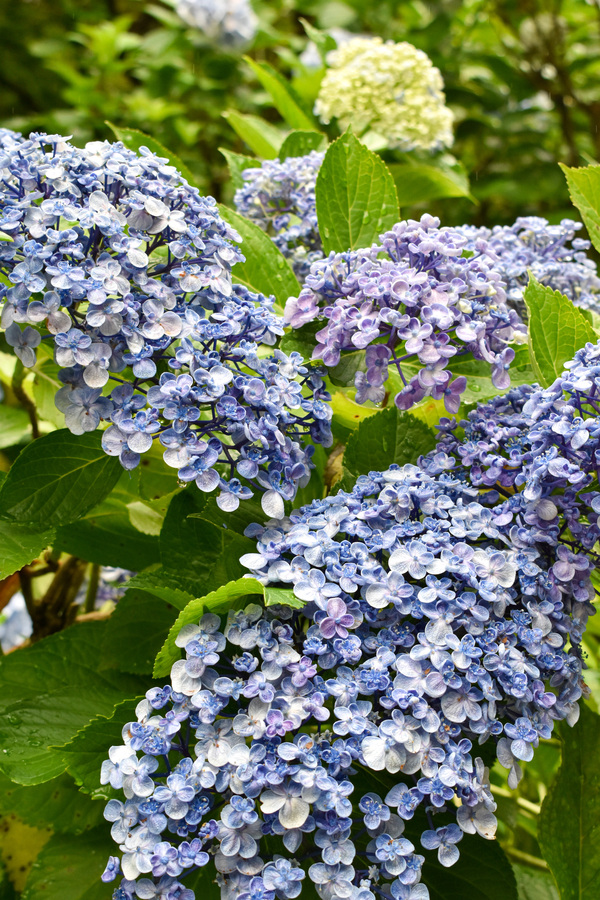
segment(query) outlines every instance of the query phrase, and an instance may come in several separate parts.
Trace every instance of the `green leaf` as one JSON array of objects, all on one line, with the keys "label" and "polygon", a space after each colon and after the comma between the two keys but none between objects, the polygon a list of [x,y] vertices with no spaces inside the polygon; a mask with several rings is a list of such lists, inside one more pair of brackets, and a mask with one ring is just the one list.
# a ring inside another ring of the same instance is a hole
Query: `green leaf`
[{"label": "green leaf", "polygon": [[427,856],[423,869],[422,881],[429,888],[430,900],[497,900],[518,900],[516,881],[510,865],[500,845],[495,841],[489,841],[476,836],[464,835],[459,845],[460,857],[457,863],[449,868],[445,868],[431,855]]},{"label": "green leaf", "polygon": [[254,73],[265,90],[269,93],[276,109],[291,128],[318,131],[314,119],[302,108],[302,104],[292,88],[279,73],[266,63],[258,63],[246,55],[244,59]]},{"label": "green leaf", "polygon": [[352,133],[347,133],[329,146],[317,177],[316,188],[316,203],[318,222],[325,254],[370,246],[384,232],[391,228],[399,219],[398,201],[394,179],[382,159],[363,145]]},{"label": "green leaf", "polygon": [[476,203],[470,192],[468,179],[466,173],[454,170],[446,167],[442,168],[418,163],[420,164],[390,164],[389,169],[393,176],[396,186],[400,208],[410,205],[434,199],[466,197]]},{"label": "green leaf", "polygon": [[166,640],[156,658],[153,673],[155,677],[163,677],[169,675],[172,664],[181,657],[181,651],[175,644],[175,640],[184,625],[198,622],[204,613],[209,612],[220,614],[237,607],[240,599],[245,600],[257,595],[263,598],[264,594],[264,586],[253,578],[240,578],[190,602],[180,614],[172,627]]},{"label": "green leaf", "polygon": [[110,798],[113,794],[110,785],[100,786],[100,774],[102,762],[108,758],[109,747],[122,744],[122,730],[125,725],[136,720],[135,708],[143,694],[134,699],[124,701],[115,706],[111,714],[104,716],[97,716],[75,735],[69,743],[60,748],[67,770],[83,792],[98,797]]},{"label": "green leaf", "polygon": [[328,32],[320,30],[311,24],[304,18],[299,19],[308,37],[316,46],[325,65],[327,53],[337,48],[337,43],[333,36]]},{"label": "green leaf", "polygon": [[177,609],[169,605],[162,599],[144,591],[129,588],[108,620],[103,639],[103,649],[102,656],[103,666],[134,674],[151,674],[155,658],[163,643],[177,615]]},{"label": "green leaf", "polygon": [[31,423],[28,415],[23,409],[16,407],[11,407],[1,403],[0,406],[0,449],[13,446],[23,442],[31,437]]},{"label": "green leaf", "polygon": [[81,836],[76,840],[67,835],[54,835],[43,848],[33,865],[20,900],[83,900],[107,900],[111,889],[101,882],[100,877],[105,867],[108,856],[115,851],[115,845],[110,836],[110,830],[103,824]]},{"label": "green leaf", "polygon": [[435,435],[427,425],[409,413],[399,411],[395,406],[384,410],[362,421],[350,437],[344,455],[344,466],[354,477],[372,471],[384,471],[393,463],[400,465],[415,463],[420,455],[429,452],[435,445]]},{"label": "green leaf", "polygon": [[0,518],[0,581],[29,564],[41,554],[54,541],[54,530],[39,531],[27,526]]},{"label": "green leaf", "polygon": [[583,703],[580,708],[580,718],[575,728],[563,730],[562,763],[557,776],[544,801],[539,823],[538,837],[543,854],[558,884],[561,900],[596,900],[600,895],[600,793],[598,789],[598,760],[600,756],[600,717]]},{"label": "green leaf", "polygon": [[122,469],[117,458],[107,456],[101,446],[101,435],[97,432],[74,436],[66,428],[39,438],[27,446],[17,458],[0,490],[0,511],[3,516],[19,519],[19,524],[49,526],[70,523],[82,516],[107,496],[121,475]]},{"label": "green leaf", "polygon": [[16,814],[22,821],[36,828],[50,827],[54,832],[63,833],[79,834],[103,822],[103,808],[101,804],[94,803],[86,796],[79,791],[72,778],[65,774],[43,784],[30,786],[23,786],[12,783],[6,776],[0,775],[0,815]]},{"label": "green leaf", "polygon": [[565,295],[539,283],[530,272],[529,282],[524,292],[524,296],[528,312],[529,342],[532,366],[543,388],[550,386],[563,371],[564,363],[572,359],[577,351],[589,341],[596,343],[598,336],[592,327],[582,314]]},{"label": "green leaf", "polygon": [[224,156],[227,161],[234,189],[237,190],[243,187],[245,183],[242,174],[246,169],[260,167],[260,161],[254,158],[239,154],[225,148],[219,147],[219,152]]},{"label": "green leaf", "polygon": [[198,183],[193,174],[186,164],[178,156],[152,137],[139,130],[130,128],[125,128],[115,125],[108,120],[106,123],[114,133],[117,138],[129,149],[139,152],[140,147],[144,146],[153,153],[161,157],[167,158],[170,164],[176,168],[177,170],[190,185],[194,186]]},{"label": "green leaf", "polygon": [[145,691],[148,682],[137,677],[110,670],[102,671],[102,640],[107,623],[97,621],[77,624],[36,644],[0,658],[0,745],[3,751],[0,755],[0,769],[12,780],[22,784],[37,784],[53,779],[64,771],[63,753],[55,746],[66,743],[95,716],[110,714],[116,704],[128,697],[134,697]]},{"label": "green leaf", "polygon": [[288,588],[282,588],[267,586],[264,589],[264,599],[266,607],[277,605],[281,605],[299,609],[304,607],[305,602],[296,597],[292,589]]},{"label": "green leaf", "polygon": [[581,168],[571,168],[559,162],[559,164],[566,178],[571,199],[581,214],[589,236],[596,250],[600,251],[600,166],[594,165]]},{"label": "green leaf", "polygon": [[222,216],[241,236],[241,249],[246,258],[245,262],[239,262],[231,269],[234,281],[243,284],[251,290],[268,296],[274,295],[279,306],[283,307],[290,296],[298,296],[301,288],[289,263],[270,238],[261,228],[238,213],[221,204],[219,209]]},{"label": "green leaf", "polygon": [[182,610],[195,596],[173,585],[170,572],[159,566],[151,570],[147,570],[134,576],[128,583],[128,589],[138,589],[151,594],[161,599],[177,609]]},{"label": "green leaf", "polygon": [[512,867],[517,883],[519,900],[560,900],[556,885],[550,872],[524,865],[516,864],[513,862]]},{"label": "green leaf", "polygon": [[139,467],[139,496],[146,500],[157,500],[174,492],[179,484],[177,475],[173,468],[167,466],[163,459],[162,446],[160,448],[154,443],[151,450],[143,455]]},{"label": "green leaf", "polygon": [[288,135],[282,144],[278,154],[281,161],[289,157],[297,157],[306,155],[313,151],[318,151],[325,150],[327,146],[327,139],[325,135],[312,131],[299,131],[295,131]]},{"label": "green leaf", "polygon": [[238,135],[260,159],[273,159],[277,157],[279,149],[285,136],[279,129],[259,117],[251,115],[243,115],[233,110],[222,113],[231,126]]}]

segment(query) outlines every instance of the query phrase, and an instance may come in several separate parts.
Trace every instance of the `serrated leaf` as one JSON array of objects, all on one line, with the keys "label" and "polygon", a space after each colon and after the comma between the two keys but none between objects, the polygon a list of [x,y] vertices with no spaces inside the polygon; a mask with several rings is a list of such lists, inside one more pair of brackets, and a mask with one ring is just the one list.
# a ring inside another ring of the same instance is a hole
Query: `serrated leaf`
[{"label": "serrated leaf", "polygon": [[543,285],[530,273],[529,282],[524,293],[528,314],[529,344],[533,369],[542,387],[549,387],[563,371],[564,363],[572,359],[577,351],[589,341],[596,343],[598,336],[588,321],[566,296]]},{"label": "serrated leaf", "polygon": [[31,423],[28,415],[26,411],[18,407],[11,407],[0,402],[0,449],[10,447],[22,443],[31,437]]},{"label": "serrated leaf", "polygon": [[267,585],[264,589],[264,599],[266,607],[277,605],[281,605],[299,609],[305,607],[305,602],[296,597],[291,588],[280,588]]},{"label": "serrated leaf", "polygon": [[100,879],[109,855],[115,850],[116,846],[110,836],[110,831],[104,824],[74,840],[67,835],[54,835],[44,847],[35,861],[20,900],[83,900],[107,900],[111,890]]},{"label": "serrated leaf", "polygon": [[0,658],[0,748],[0,769],[12,780],[22,784],[37,784],[53,779],[64,771],[63,755],[56,745],[65,744],[95,716],[111,713],[115,705],[124,699],[144,692],[148,681],[111,670],[102,670],[102,641],[107,622],[96,621],[78,624],[19,651]]},{"label": "serrated leaf", "polygon": [[428,452],[435,446],[435,435],[427,425],[409,413],[401,412],[395,406],[379,412],[374,416],[364,420],[349,438],[344,455],[344,466],[354,477],[372,471],[384,471],[393,463],[400,465],[408,463],[416,464],[418,457]]},{"label": "serrated leaf", "polygon": [[559,887],[561,900],[596,900],[600,894],[600,799],[598,765],[600,754],[600,717],[583,703],[580,708],[580,718],[575,728],[563,730],[562,763],[557,776],[544,800],[538,827],[538,837],[543,854]]},{"label": "serrated leaf", "polygon": [[389,169],[393,176],[396,186],[400,208],[410,205],[434,199],[465,197],[476,203],[470,192],[468,179],[465,172],[458,172],[446,167],[442,168],[419,163],[417,164],[390,164]]},{"label": "serrated leaf", "polygon": [[260,159],[273,159],[277,157],[279,149],[286,135],[274,126],[259,117],[251,115],[243,115],[233,110],[222,113],[231,126],[238,135]]},{"label": "serrated leaf", "polygon": [[162,599],[150,593],[129,587],[108,620],[104,633],[102,658],[103,666],[132,674],[151,674],[156,655],[162,646],[177,615],[177,608],[170,605]]},{"label": "serrated leaf", "polygon": [[154,595],[178,609],[183,609],[195,596],[173,585],[169,571],[158,565],[156,568],[139,573],[128,582],[128,588],[141,590]]},{"label": "serrated leaf", "polygon": [[65,428],[39,438],[26,447],[17,458],[0,490],[0,513],[5,517],[17,519],[20,524],[47,527],[70,523],[81,517],[109,494],[123,471],[117,458],[106,456],[101,446],[101,435],[97,432],[76,436]]},{"label": "serrated leaf", "polygon": [[579,168],[571,168],[559,162],[559,164],[566,178],[572,202],[580,212],[592,243],[600,253],[600,166],[595,165]]},{"label": "serrated leaf", "polygon": [[279,153],[280,160],[284,160],[290,157],[297,157],[306,155],[313,151],[318,151],[325,150],[327,146],[327,136],[314,131],[301,131],[295,131],[288,135],[282,144]]},{"label": "serrated leaf", "polygon": [[196,185],[196,180],[192,172],[179,156],[167,148],[154,138],[137,129],[127,128],[115,125],[108,120],[106,123],[114,133],[117,138],[129,149],[139,152],[140,147],[145,146],[153,153],[161,157],[167,158],[170,164],[173,165],[189,184],[193,186]]},{"label": "serrated leaf", "polygon": [[153,674],[156,678],[166,676],[170,673],[171,665],[181,657],[181,651],[175,644],[175,640],[184,625],[198,622],[204,613],[209,612],[221,614],[235,607],[240,600],[254,596],[264,597],[264,586],[254,578],[240,578],[190,602],[180,614],[173,625],[163,646],[156,657]]},{"label": "serrated leaf", "polygon": [[245,183],[242,174],[246,169],[260,167],[260,161],[255,158],[236,153],[225,148],[219,147],[219,151],[226,159],[234,189],[237,190],[243,187]]},{"label": "serrated leaf", "polygon": [[316,188],[316,205],[319,228],[325,254],[370,246],[384,232],[391,228],[399,219],[398,201],[394,179],[382,159],[367,148],[351,133],[347,133],[329,146],[317,177]]},{"label": "serrated leaf", "polygon": [[0,581],[29,564],[41,554],[54,541],[54,530],[39,531],[34,528],[4,519],[0,519]]},{"label": "serrated leaf", "polygon": [[242,237],[241,250],[246,258],[244,262],[238,262],[232,269],[233,280],[244,285],[254,292],[261,293],[266,296],[273,295],[282,309],[290,296],[299,296],[300,286],[289,263],[270,238],[261,228],[238,213],[220,204],[219,209],[222,216]]},{"label": "serrated leaf", "polygon": [[300,101],[293,89],[278,72],[266,63],[256,61],[245,55],[244,60],[250,67],[265,90],[269,93],[276,109],[291,128],[318,131],[314,118],[304,110]]},{"label": "serrated leaf", "polygon": [[114,707],[111,714],[94,718],[82,729],[77,733],[69,743],[60,748],[67,770],[83,792],[99,797],[109,798],[112,794],[112,788],[108,785],[100,785],[100,774],[102,762],[108,758],[109,747],[122,744],[122,730],[125,725],[136,720],[135,709],[138,702],[143,698],[143,694],[137,697],[123,701]]},{"label": "serrated leaf", "polygon": [[12,783],[6,776],[0,775],[0,815],[16,814],[23,822],[38,828],[49,827],[56,833],[79,834],[103,822],[103,808],[101,804],[94,803],[86,796],[79,791],[72,778],[65,774],[43,784],[30,786],[24,786]]}]

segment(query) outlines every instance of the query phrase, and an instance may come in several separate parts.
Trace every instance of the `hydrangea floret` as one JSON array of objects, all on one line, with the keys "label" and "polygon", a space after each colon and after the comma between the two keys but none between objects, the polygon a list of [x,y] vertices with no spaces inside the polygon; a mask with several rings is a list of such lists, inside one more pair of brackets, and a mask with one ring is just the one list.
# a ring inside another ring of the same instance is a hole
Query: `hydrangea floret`
[{"label": "hydrangea floret", "polygon": [[271,237],[278,248],[290,261],[297,276],[302,280],[308,273],[312,262],[323,257],[321,238],[318,229],[315,193],[316,178],[325,153],[313,151],[305,156],[264,161],[260,167],[246,169],[242,174],[245,183],[243,187],[237,190],[234,199],[238,212],[256,223]]},{"label": "hydrangea floret", "polygon": [[124,745],[111,748],[101,780],[124,792],[124,800],[110,800],[105,812],[121,854],[110,858],[104,877],[108,882],[123,872],[114,900],[150,897],[193,897],[185,877],[203,866],[215,867],[224,899],[295,898],[309,880],[323,900],[373,900],[380,896],[403,900],[427,900],[429,893],[421,878],[425,851],[434,851],[443,867],[455,864],[464,832],[492,839],[497,826],[487,770],[476,746],[487,742],[516,782],[521,761],[531,759],[540,739],[549,737],[557,719],[576,720],[582,688],[579,640],[588,612],[589,577],[583,566],[572,566],[576,577],[562,577],[546,544],[516,542],[504,515],[479,503],[477,489],[450,473],[432,477],[416,466],[395,467],[359,477],[353,490],[318,500],[285,518],[246,529],[256,541],[256,551],[241,558],[257,580],[290,590],[302,608],[249,606],[222,619],[208,611],[197,624],[184,625],[176,640],[185,657],[174,663],[169,684],[151,689],[137,708],[137,720],[123,728]]},{"label": "hydrangea floret", "polygon": [[250,43],[255,36],[258,26],[258,19],[252,8],[249,0],[177,0],[175,7],[177,13],[186,24],[203,32],[208,39],[224,47],[236,48]]},{"label": "hydrangea floret", "polygon": [[510,341],[525,341],[526,330],[515,311],[507,308],[501,276],[480,256],[462,256],[466,239],[453,229],[440,229],[439,219],[425,214],[419,221],[402,221],[380,237],[380,242],[367,249],[329,254],[328,258],[313,264],[299,296],[288,300],[284,320],[295,329],[319,319],[325,324],[317,333],[313,357],[334,368],[348,351],[354,351],[356,359],[356,401],[382,402],[386,392],[394,389],[396,406],[405,411],[427,396],[444,400],[447,411],[456,412],[468,380],[462,375],[452,378],[453,362],[468,354],[489,364],[493,383],[499,390],[508,387],[510,380],[508,370],[515,354]]},{"label": "hydrangea floret", "polygon": [[156,441],[164,448],[164,458],[184,482],[194,481],[203,492],[219,491],[217,501],[224,510],[232,510],[258,488],[268,515],[283,515],[283,499],[292,499],[298,485],[308,480],[314,441],[329,443],[331,411],[322,378],[296,355],[269,349],[284,328],[272,309],[273,301],[232,283],[231,267],[243,257],[235,243],[240,237],[220,216],[214,199],[201,196],[168,162],[142,147],[139,155],[119,143],[95,142],[80,150],[60,136],[35,135],[0,151],[0,231],[11,239],[0,242],[0,268],[10,286],[0,286],[5,337],[25,366],[35,365],[38,345],[52,343],[62,383],[55,400],[73,434],[93,431],[103,422],[111,423],[102,438],[105,451],[131,470]]},{"label": "hydrangea floret", "polygon": [[350,126],[358,134],[370,130],[388,141],[389,146],[405,150],[435,150],[450,146],[453,142],[452,124],[454,116],[445,104],[442,76],[426,54],[408,43],[385,42],[377,37],[355,37],[327,55],[328,68],[323,79],[315,106],[315,112],[325,124],[336,118],[342,130]]}]

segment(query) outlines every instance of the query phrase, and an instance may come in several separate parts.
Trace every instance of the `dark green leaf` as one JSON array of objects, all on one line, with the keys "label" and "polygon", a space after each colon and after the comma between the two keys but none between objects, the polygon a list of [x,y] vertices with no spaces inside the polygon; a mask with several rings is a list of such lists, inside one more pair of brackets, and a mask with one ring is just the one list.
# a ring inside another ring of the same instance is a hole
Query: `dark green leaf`
[{"label": "dark green leaf", "polygon": [[139,467],[139,497],[148,500],[157,500],[175,491],[178,486],[178,478],[174,469],[165,464],[162,454],[162,447],[158,449],[155,443],[150,451],[142,456]]},{"label": "dark green leaf", "polygon": [[400,208],[433,199],[465,197],[476,202],[470,193],[469,184],[466,174],[446,167],[442,168],[423,164],[392,164],[388,167],[394,178],[396,186]]},{"label": "dark green leaf", "polygon": [[600,251],[600,166],[593,165],[582,168],[570,168],[561,163],[560,167],[565,175],[573,204],[577,207],[581,214],[591,240],[596,250]]},{"label": "dark green leaf", "polygon": [[6,776],[0,775],[0,817],[14,813],[24,822],[36,828],[50,827],[54,832],[63,833],[79,834],[103,822],[103,805],[92,802],[89,797],[79,791],[72,778],[65,774],[41,785],[25,786],[12,783]]},{"label": "dark green leaf", "polygon": [[541,284],[530,273],[530,279],[524,294],[528,312],[529,342],[532,366],[541,386],[549,387],[563,371],[564,363],[572,359],[577,351],[589,341],[596,343],[598,336],[587,320],[566,296]]},{"label": "dark green leaf", "polygon": [[233,110],[222,113],[233,129],[245,142],[256,155],[262,159],[273,159],[277,157],[279,149],[286,135],[274,126],[259,117],[251,115],[243,115]]},{"label": "dark green leaf", "polygon": [[22,895],[22,900],[107,900],[112,890],[99,880],[110,854],[114,852],[116,846],[110,836],[110,831],[104,824],[74,840],[67,835],[54,835],[44,847],[34,863]]},{"label": "dark green leaf", "polygon": [[180,614],[171,629],[163,646],[157,655],[153,673],[155,677],[167,676],[174,662],[180,658],[181,652],[175,644],[175,640],[184,625],[198,622],[204,613],[209,612],[221,614],[231,609],[238,608],[240,599],[244,599],[244,605],[254,596],[264,597],[264,586],[253,578],[240,578],[190,602]]},{"label": "dark green leaf", "polygon": [[279,73],[266,63],[262,62],[257,62],[246,56],[244,58],[264,88],[270,95],[274,105],[282,117],[290,127],[296,129],[317,130],[314,119],[302,107],[302,103],[291,87]]},{"label": "dark green leaf", "polygon": [[391,228],[399,219],[398,201],[394,179],[382,159],[363,145],[351,133],[347,133],[329,146],[317,177],[316,188],[316,203],[319,228],[325,254],[370,246],[384,232]]},{"label": "dark green leaf", "polygon": [[297,157],[306,155],[313,151],[320,151],[326,149],[327,145],[327,139],[325,135],[312,131],[294,131],[286,138],[281,146],[279,153],[279,158],[283,160],[289,157]]},{"label": "dark green leaf", "polygon": [[106,123],[114,133],[117,138],[129,149],[139,152],[140,147],[144,146],[153,153],[168,160],[191,186],[196,185],[196,180],[192,172],[181,159],[181,158],[164,146],[154,138],[137,129],[127,128],[115,125],[108,121]]},{"label": "dark green leaf", "polygon": [[0,449],[19,444],[23,442],[31,437],[31,423],[27,412],[21,408],[8,406],[4,403],[0,403]]},{"label": "dark green leaf", "polygon": [[280,339],[280,347],[282,351],[288,355],[293,352],[297,352],[301,354],[305,360],[310,360],[314,349],[317,343],[316,332],[320,330],[324,327],[324,321],[315,321],[307,324],[298,329],[292,329]]},{"label": "dark green leaf", "polygon": [[5,516],[18,519],[20,524],[48,527],[70,523],[81,517],[108,495],[122,473],[118,458],[107,456],[101,448],[101,434],[97,432],[76,436],[64,428],[35,440],[22,451],[13,465],[0,491],[0,512]]},{"label": "dark green leaf", "polygon": [[0,518],[0,580],[5,578],[32,562],[54,541],[54,530],[39,531],[24,525]]},{"label": "dark green leaf", "polygon": [[131,589],[138,589],[154,595],[177,609],[182,610],[195,596],[174,585],[170,571],[164,569],[161,565],[133,576],[127,586]]},{"label": "dark green leaf", "polygon": [[518,891],[518,900],[560,900],[556,885],[550,872],[528,866],[513,863],[512,866],[517,883]]},{"label": "dark green leaf", "polygon": [[582,703],[579,723],[573,728],[563,730],[562,762],[560,770],[543,803],[538,832],[541,849],[559,887],[561,900],[596,900],[600,895],[600,799],[598,765],[600,754],[600,717]]},{"label": "dark green leaf", "polygon": [[147,682],[137,677],[108,670],[100,671],[102,663],[102,641],[107,622],[86,622],[49,637],[31,646],[0,658],[0,744],[4,752],[0,755],[0,769],[12,780],[22,784],[37,784],[53,779],[65,769],[62,751],[52,748],[66,743],[95,716],[110,714],[116,704],[129,697],[137,696],[145,690]]},{"label": "dark green leaf", "polygon": [[241,248],[246,258],[245,262],[239,262],[231,269],[234,281],[243,284],[251,290],[268,296],[273,295],[282,308],[290,296],[299,296],[300,286],[288,262],[267,234],[257,225],[220,203],[219,209],[223,218],[239,233],[242,239]]},{"label": "dark green leaf", "polygon": [[435,436],[429,427],[409,413],[401,412],[394,406],[364,420],[350,437],[344,455],[344,466],[354,476],[374,471],[386,470],[393,462],[402,465],[408,463],[416,463],[419,456],[428,452],[435,446]]},{"label": "dark green leaf", "polygon": [[102,659],[103,666],[134,674],[151,674],[155,658],[162,645],[177,615],[177,609],[158,597],[144,591],[129,588],[109,618],[104,634]]},{"label": "dark green leaf", "polygon": [[225,148],[220,147],[219,151],[225,158],[228,164],[229,169],[234,189],[238,190],[245,184],[242,174],[246,169],[260,167],[260,161],[254,158],[239,154]]},{"label": "dark green leaf", "polygon": [[460,851],[459,861],[450,868],[443,867],[432,854],[428,855],[423,868],[422,882],[429,888],[430,900],[499,900],[518,900],[516,881],[510,865],[500,845],[495,841],[489,841],[477,836],[467,835],[463,836],[458,847]]}]

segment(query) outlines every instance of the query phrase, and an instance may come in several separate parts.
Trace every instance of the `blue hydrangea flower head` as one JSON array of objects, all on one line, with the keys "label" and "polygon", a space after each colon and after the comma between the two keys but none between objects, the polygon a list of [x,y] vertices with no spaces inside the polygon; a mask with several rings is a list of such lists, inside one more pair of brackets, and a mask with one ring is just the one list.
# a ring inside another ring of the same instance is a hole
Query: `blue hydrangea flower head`
[{"label": "blue hydrangea flower head", "polygon": [[207,39],[223,46],[233,48],[242,47],[252,41],[257,31],[258,21],[249,0],[177,0],[175,7],[177,13],[186,24],[204,33]]}]

